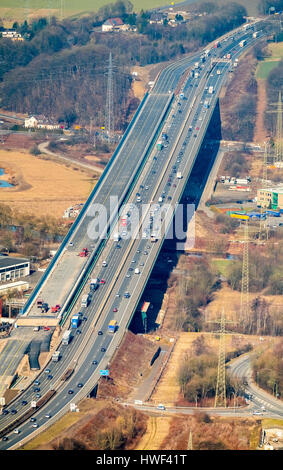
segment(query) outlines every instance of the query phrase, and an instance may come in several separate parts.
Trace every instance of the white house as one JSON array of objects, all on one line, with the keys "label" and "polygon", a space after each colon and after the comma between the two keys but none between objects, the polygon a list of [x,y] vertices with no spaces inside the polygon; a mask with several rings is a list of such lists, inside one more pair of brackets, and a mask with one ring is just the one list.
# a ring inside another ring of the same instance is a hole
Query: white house
[{"label": "white house", "polygon": [[38,123],[38,120],[33,116],[31,116],[25,119],[24,127],[27,128],[33,128],[37,127]]}]

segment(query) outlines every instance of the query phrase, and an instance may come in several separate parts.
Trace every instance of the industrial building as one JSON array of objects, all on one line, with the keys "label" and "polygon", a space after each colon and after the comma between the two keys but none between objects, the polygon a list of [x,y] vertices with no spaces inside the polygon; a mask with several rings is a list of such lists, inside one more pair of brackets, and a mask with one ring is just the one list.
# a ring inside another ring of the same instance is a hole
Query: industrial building
[{"label": "industrial building", "polygon": [[279,187],[275,188],[259,189],[257,192],[257,205],[263,207],[267,207],[274,210],[281,209],[283,209],[283,187]]},{"label": "industrial building", "polygon": [[23,258],[18,258],[0,255],[0,283],[17,280],[22,277],[28,276],[30,273],[30,260]]}]

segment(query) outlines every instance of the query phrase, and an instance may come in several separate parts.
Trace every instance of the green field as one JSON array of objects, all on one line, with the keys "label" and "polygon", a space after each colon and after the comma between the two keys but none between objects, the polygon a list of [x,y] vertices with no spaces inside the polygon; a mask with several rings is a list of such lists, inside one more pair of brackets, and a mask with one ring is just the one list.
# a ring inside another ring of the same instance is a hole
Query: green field
[{"label": "green field", "polygon": [[273,68],[277,67],[279,60],[264,60],[263,62],[259,63],[258,68],[257,66],[256,78],[259,79],[266,80],[269,74]]},{"label": "green field", "polygon": [[[28,16],[29,19],[41,16],[48,16],[50,11],[52,15],[59,17],[67,17],[80,15],[97,11],[100,8],[110,3],[115,3],[115,0],[0,0],[0,17],[4,22],[23,21]],[[169,5],[172,0],[131,0],[134,7],[134,11],[138,12],[142,9],[151,9],[160,6]],[[195,0],[191,0],[192,4]]]},{"label": "green field", "polygon": [[[22,21],[28,17],[30,20],[36,17],[47,16],[51,14],[60,18],[80,15],[97,11],[101,7],[110,3],[115,3],[115,0],[0,0],[0,16],[6,27],[15,21]],[[131,0],[134,7],[134,11],[138,12],[142,9],[146,10],[155,8],[162,6],[171,5],[171,0]],[[246,7],[249,15],[256,15],[258,0],[237,0],[238,3]],[[224,5],[230,3],[234,0],[215,0],[217,4]],[[187,0],[193,3],[203,0]]]},{"label": "green field", "polygon": [[268,49],[269,52],[271,52],[271,56],[266,58],[264,61],[259,62],[256,73],[256,78],[265,80],[266,79],[273,68],[277,67],[279,61],[283,59],[283,43],[276,43],[272,44],[269,44]]}]

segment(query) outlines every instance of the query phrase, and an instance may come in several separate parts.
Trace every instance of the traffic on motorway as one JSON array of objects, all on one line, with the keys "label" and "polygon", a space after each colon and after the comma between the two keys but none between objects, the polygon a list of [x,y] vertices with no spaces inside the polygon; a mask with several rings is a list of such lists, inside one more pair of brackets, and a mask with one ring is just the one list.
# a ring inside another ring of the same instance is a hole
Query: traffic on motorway
[{"label": "traffic on motorway", "polygon": [[[232,53],[235,59],[253,42],[252,33],[242,32],[230,38],[202,61],[203,52],[193,59],[179,61],[179,67],[184,71],[188,66],[193,67],[199,58],[198,75],[190,75],[168,112],[164,113],[163,127],[160,131],[161,140],[155,140],[128,196],[127,207],[123,207],[122,215],[127,212],[126,225],[121,227],[121,217],[112,229],[113,237],[108,238],[90,274],[90,278],[78,296],[72,310],[72,314],[81,312],[79,325],[71,329],[72,338],[68,345],[60,345],[60,361],[52,362],[39,374],[37,387],[33,384],[6,408],[7,413],[1,416],[0,430],[3,430],[35,402],[52,390],[57,390],[42,409],[36,410],[31,418],[5,435],[0,448],[9,448],[30,437],[32,432],[42,429],[69,409],[70,403],[76,403],[93,389],[101,375],[101,371],[106,371],[113,354],[121,342],[125,330],[137,306],[150,273],[160,250],[172,216],[170,210],[178,204],[189,176],[204,136],[221,87],[232,65],[229,61],[211,65],[211,59]],[[84,238],[78,245],[79,231],[75,235],[66,251],[75,253],[82,245],[87,246]],[[115,334],[108,332],[109,322],[114,319],[118,323]],[[180,77],[180,71],[176,64],[170,68],[167,76],[172,78],[177,70]],[[82,295],[89,294],[89,304],[86,308],[81,306]],[[169,80],[165,104],[174,92]],[[90,279],[97,279],[98,289],[90,290]],[[71,373],[67,381],[61,380],[68,369]],[[243,47],[239,46],[239,41],[247,37],[247,44]],[[160,78],[152,91],[152,95],[157,94]],[[138,223],[134,217],[138,212]],[[86,226],[83,233],[88,234]],[[113,235],[119,231],[118,238]],[[66,325],[71,320],[66,318]]]}]

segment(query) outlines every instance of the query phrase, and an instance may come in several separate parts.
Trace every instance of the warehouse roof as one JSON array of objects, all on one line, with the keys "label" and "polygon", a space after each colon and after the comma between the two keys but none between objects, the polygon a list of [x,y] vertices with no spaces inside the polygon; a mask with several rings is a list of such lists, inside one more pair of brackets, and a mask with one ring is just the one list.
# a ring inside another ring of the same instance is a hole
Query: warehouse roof
[{"label": "warehouse roof", "polygon": [[10,267],[29,262],[29,259],[24,258],[12,257],[0,255],[0,269]]}]

